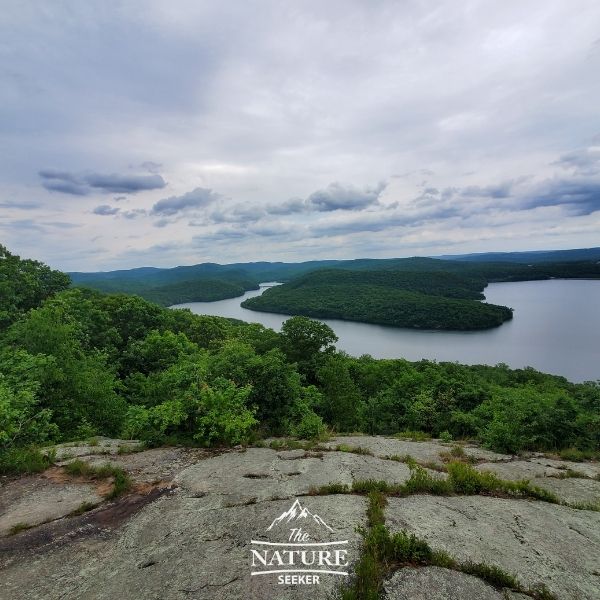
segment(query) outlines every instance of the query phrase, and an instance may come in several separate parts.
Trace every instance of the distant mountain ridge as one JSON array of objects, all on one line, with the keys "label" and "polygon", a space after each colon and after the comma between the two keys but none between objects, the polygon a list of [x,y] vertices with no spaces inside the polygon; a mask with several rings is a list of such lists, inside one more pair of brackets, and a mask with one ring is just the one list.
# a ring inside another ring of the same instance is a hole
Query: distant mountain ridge
[{"label": "distant mountain ridge", "polygon": [[467,261],[474,262],[510,262],[523,263],[558,262],[583,261],[592,260],[600,260],[600,247],[592,247],[594,248],[542,251],[504,252],[477,253],[458,255],[443,255],[435,257],[445,260]]},{"label": "distant mountain ridge", "polygon": [[343,260],[321,260],[296,263],[272,262],[257,262],[224,264],[208,263],[170,268],[147,267],[103,272],[69,272],[73,285],[99,290],[106,293],[121,293],[136,294],[164,306],[197,301],[212,301],[241,296],[248,290],[258,289],[259,282],[275,281],[286,282],[325,269],[332,269],[362,273],[377,271],[384,272],[444,272],[489,282],[574,277],[600,277],[600,248],[570,250],[472,254],[455,256],[371,259],[367,258]]},{"label": "distant mountain ridge", "polygon": [[201,263],[194,265],[170,267],[139,267],[131,269],[94,272],[68,272],[74,283],[83,283],[87,281],[124,279],[129,280],[151,280],[161,283],[186,280],[193,276],[201,275],[206,276],[219,274],[238,275],[258,275],[262,277],[269,273],[274,275],[283,272],[294,276],[309,271],[327,267],[335,267],[362,268],[375,265],[382,266],[400,261],[408,261],[434,259],[479,262],[514,262],[526,264],[534,262],[562,262],[600,260],[600,247],[562,250],[476,253],[422,257],[373,259],[369,258],[338,260],[333,259],[306,261],[294,263],[260,261],[256,262],[223,264],[215,263]]}]

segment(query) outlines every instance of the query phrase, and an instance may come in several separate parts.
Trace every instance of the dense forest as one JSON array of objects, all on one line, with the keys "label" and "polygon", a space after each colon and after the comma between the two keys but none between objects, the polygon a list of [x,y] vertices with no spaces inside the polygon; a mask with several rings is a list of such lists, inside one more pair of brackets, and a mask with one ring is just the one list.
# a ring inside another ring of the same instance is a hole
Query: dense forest
[{"label": "dense forest", "polygon": [[[311,261],[300,263],[275,263],[263,262],[222,265],[210,263],[170,268],[145,267],[127,270],[90,273],[73,272],[69,274],[74,285],[98,290],[103,292],[135,294],[164,306],[187,302],[219,300],[243,295],[245,291],[258,289],[258,283],[270,281],[287,282],[324,270],[344,270],[363,274],[347,280],[348,284],[378,285],[392,277],[401,280],[399,273],[404,273],[404,279],[394,289],[465,299],[483,299],[483,294],[463,295],[457,288],[477,288],[481,292],[488,282],[559,278],[600,277],[600,265],[594,257],[598,255],[597,249],[541,253],[522,253],[507,256],[506,262],[477,261],[477,255],[468,255],[458,260],[444,260],[420,257],[400,259],[368,259]],[[507,318],[507,312],[471,306],[471,326],[457,328],[453,323],[466,313],[464,305],[430,301],[427,314],[437,314],[430,326],[455,329],[493,327]],[[382,321],[372,320],[374,312],[385,313],[380,307],[364,310],[365,306],[355,311],[360,320],[393,325],[398,316],[394,309]],[[290,306],[290,311],[275,310],[289,314],[306,314],[323,318],[331,316],[330,307],[320,307],[323,311],[300,312],[295,301]],[[272,311],[266,304],[257,303],[252,308]],[[432,279],[433,273],[447,273],[449,278]],[[560,258],[568,262],[547,262],[552,258]],[[423,317],[416,319],[417,326],[423,327]],[[531,259],[531,263],[518,263],[517,259],[522,260]],[[421,273],[410,280],[408,273]],[[410,298],[398,297],[402,301],[410,303]],[[415,326],[410,318],[405,326]]]},{"label": "dense forest", "polygon": [[474,330],[494,327],[513,317],[510,308],[480,302],[486,282],[484,278],[470,278],[442,271],[432,272],[378,270],[366,271],[335,270],[330,269],[308,274],[283,285],[270,288],[260,296],[243,301],[242,306],[254,310],[320,318],[334,318],[400,327],[458,330]]},{"label": "dense forest", "polygon": [[408,430],[447,439],[475,439],[495,450],[514,453],[526,450],[558,451],[571,448],[582,456],[597,451],[600,445],[600,387],[597,383],[573,384],[564,379],[528,369],[512,370],[503,364],[495,367],[401,360],[375,360],[367,355],[356,359],[335,350],[336,335],[325,324],[301,316],[288,319],[279,333],[257,325],[164,308],[139,297],[69,287],[69,277],[38,262],[19,258],[0,246],[0,472],[8,473],[43,469],[49,463],[38,450],[45,444],[102,435],[141,439],[151,446],[175,443],[205,446],[250,443],[270,434],[319,439],[331,431],[393,434]]}]

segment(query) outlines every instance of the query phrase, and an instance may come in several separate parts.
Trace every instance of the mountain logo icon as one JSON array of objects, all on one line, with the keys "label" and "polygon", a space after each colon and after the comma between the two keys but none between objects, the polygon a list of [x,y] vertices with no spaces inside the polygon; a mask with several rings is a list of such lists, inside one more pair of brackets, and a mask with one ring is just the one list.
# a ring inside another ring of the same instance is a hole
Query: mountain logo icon
[{"label": "mountain logo icon", "polygon": [[289,509],[273,520],[273,521],[266,531],[270,531],[275,526],[283,522],[287,523],[303,519],[311,519],[319,525],[324,527],[333,533],[333,529],[316,513],[312,513],[306,508],[301,505],[297,498]]}]

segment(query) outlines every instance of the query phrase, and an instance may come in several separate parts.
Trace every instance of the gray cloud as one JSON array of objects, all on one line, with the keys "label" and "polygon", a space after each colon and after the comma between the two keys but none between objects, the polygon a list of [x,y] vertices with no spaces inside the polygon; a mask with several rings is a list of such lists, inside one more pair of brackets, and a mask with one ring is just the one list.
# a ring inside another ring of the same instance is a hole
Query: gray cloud
[{"label": "gray cloud", "polygon": [[153,205],[151,215],[171,216],[192,209],[204,208],[219,199],[221,196],[210,189],[198,187],[193,190],[180,196],[174,196],[158,201]]},{"label": "gray cloud", "polygon": [[159,174],[145,175],[126,175],[93,173],[81,175],[77,175],[69,172],[45,169],[38,172],[42,180],[42,184],[47,190],[76,195],[85,195],[95,190],[107,193],[131,193],[164,188],[167,184]]},{"label": "gray cloud", "polygon": [[381,194],[386,188],[386,184],[382,182],[374,187],[367,187],[363,189],[359,189],[352,186],[347,186],[334,182],[325,189],[316,191],[309,196],[307,200],[307,205],[317,211],[325,212],[339,210],[360,210],[378,203],[379,198]]},{"label": "gray cloud", "polygon": [[300,198],[292,198],[282,203],[270,205],[266,209],[269,214],[276,215],[288,215],[301,213],[307,211],[307,205],[306,201]]},{"label": "gray cloud", "polygon": [[265,215],[265,211],[260,206],[246,205],[237,205],[230,208],[216,210],[209,215],[210,219],[215,223],[240,223],[255,222],[259,220]]},{"label": "gray cloud", "polygon": [[142,168],[153,174],[158,172],[159,168],[160,170],[162,166],[162,164],[151,161],[145,161],[139,166]]},{"label": "gray cloud", "polygon": [[108,216],[117,214],[121,210],[117,207],[112,207],[109,205],[101,205],[94,208],[93,213],[97,215]]},{"label": "gray cloud", "polygon": [[127,219],[135,219],[141,216],[143,216],[147,215],[147,211],[143,209],[130,209],[132,210],[122,211],[120,212],[120,216],[121,216]]},{"label": "gray cloud", "polygon": [[33,210],[41,207],[43,205],[38,202],[31,202],[27,201],[25,202],[13,200],[4,201],[0,202],[0,208],[11,208],[23,210]]},{"label": "gray cloud", "polygon": [[266,213],[273,215],[291,215],[312,212],[331,212],[339,210],[348,211],[359,211],[371,206],[377,205],[382,192],[386,189],[387,185],[384,181],[373,187],[358,188],[354,186],[333,182],[324,189],[318,190],[309,195],[306,199],[298,198],[291,198],[279,204],[271,204],[266,207]]},{"label": "gray cloud", "polygon": [[530,208],[554,206],[563,206],[576,215],[589,215],[600,210],[600,180],[575,180],[553,179],[543,182],[530,191],[524,199],[521,205],[524,208]]},{"label": "gray cloud", "polygon": [[486,197],[499,199],[509,197],[511,191],[512,183],[510,182],[504,182],[496,185],[480,186],[470,186],[466,187],[461,190],[461,195],[467,197]]},{"label": "gray cloud", "polygon": [[555,164],[565,168],[573,169],[578,174],[586,176],[600,174],[600,146],[594,146],[580,149],[563,155]]},{"label": "gray cloud", "polygon": [[84,177],[84,181],[92,188],[98,189],[104,192],[117,193],[135,193],[140,191],[144,191],[164,188],[167,184],[159,174],[145,175],[126,175],[108,174],[108,175],[93,173]]}]

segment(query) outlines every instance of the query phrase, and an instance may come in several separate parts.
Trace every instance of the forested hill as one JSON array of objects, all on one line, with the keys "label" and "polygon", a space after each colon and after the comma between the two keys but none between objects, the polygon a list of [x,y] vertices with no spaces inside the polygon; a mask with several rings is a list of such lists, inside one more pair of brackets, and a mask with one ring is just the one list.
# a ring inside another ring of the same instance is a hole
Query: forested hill
[{"label": "forested hill", "polygon": [[592,248],[546,251],[504,252],[495,252],[479,253],[459,255],[451,255],[439,256],[436,258],[474,262],[509,262],[529,264],[544,262],[590,261],[596,261],[600,260],[600,247]]},{"label": "forested hill", "polygon": [[[363,272],[380,271],[424,272],[441,271],[488,282],[497,281],[511,281],[556,278],[591,278],[600,277],[600,268],[596,254],[600,257],[600,249],[590,249],[536,253],[524,253],[506,255],[506,260],[499,262],[481,261],[477,255],[466,255],[456,260],[445,260],[422,257],[382,259],[326,260],[295,263],[267,262],[239,263],[224,265],[208,263],[170,268],[145,267],[127,270],[89,273],[75,272],[69,273],[74,285],[106,292],[118,292],[135,294],[165,306],[179,303],[197,301],[210,301],[240,296],[247,290],[257,289],[259,282],[274,281],[287,282],[293,279],[319,270],[332,268]],[[505,256],[501,254],[480,255],[499,258]],[[538,260],[542,257],[552,258],[554,262]],[[556,262],[556,258],[560,258],[563,262]],[[523,262],[517,262],[519,256]]]},{"label": "forested hill", "polygon": [[513,316],[510,308],[480,302],[486,282],[485,278],[470,278],[448,272],[386,271],[323,270],[303,276],[287,284],[270,288],[260,296],[246,300],[241,306],[254,310],[320,318],[333,318],[393,326],[432,329],[467,330],[485,329],[497,326]]}]

